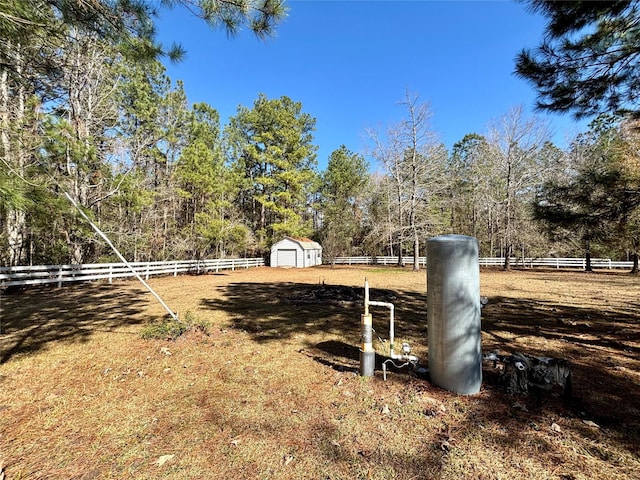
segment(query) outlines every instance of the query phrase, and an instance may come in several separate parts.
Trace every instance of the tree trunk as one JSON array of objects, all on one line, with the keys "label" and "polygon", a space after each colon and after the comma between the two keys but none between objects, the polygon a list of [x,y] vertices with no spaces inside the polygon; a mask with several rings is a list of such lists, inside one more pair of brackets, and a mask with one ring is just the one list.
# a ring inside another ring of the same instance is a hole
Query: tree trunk
[{"label": "tree trunk", "polygon": [[585,271],[590,272],[592,272],[591,258],[590,245],[590,240],[586,238],[585,243]]},{"label": "tree trunk", "polygon": [[6,229],[7,241],[9,249],[9,253],[8,264],[11,266],[21,265],[24,257],[24,229],[26,222],[25,212],[18,209],[13,209],[8,211],[6,217]]},{"label": "tree trunk", "polygon": [[397,185],[396,197],[397,203],[398,227],[398,253],[397,266],[403,266],[403,234],[402,227],[403,229],[402,212],[402,190],[399,182]]},{"label": "tree trunk", "polygon": [[[22,141],[11,141],[11,135],[22,136],[21,131],[16,132],[16,127],[20,128],[24,121],[25,111],[25,99],[26,93],[23,86],[19,86],[11,99],[8,70],[4,67],[0,67],[0,100],[2,115],[0,119],[1,140],[4,160],[13,171],[9,174],[24,177],[25,171],[25,154]],[[7,261],[10,266],[20,265],[26,260],[24,247],[26,226],[26,215],[24,211],[14,205],[6,205],[5,226],[5,233],[8,245],[8,256]],[[20,52],[20,45],[16,45],[14,51],[16,71],[19,76],[22,71],[22,60]],[[10,111],[14,111],[14,119],[10,115]],[[7,51],[11,51],[10,43]]]},{"label": "tree trunk", "polygon": [[630,273],[634,274],[638,274],[640,272],[639,265],[639,256],[638,252],[640,249],[640,240],[638,237],[634,237],[632,241],[633,250],[632,257],[633,265]]},{"label": "tree trunk", "polygon": [[632,255],[632,259],[633,263],[632,268],[630,273],[635,274],[636,274],[640,273],[639,264],[639,254],[635,251]]},{"label": "tree trunk", "polygon": [[512,245],[509,242],[505,247],[505,254],[503,268],[504,271],[509,271],[511,266]]},{"label": "tree trunk", "polygon": [[512,165],[511,153],[512,145],[510,145],[507,157],[507,167],[506,190],[506,205],[505,228],[505,258],[503,270],[507,271],[510,270],[512,250],[513,249],[512,240],[511,227],[512,205],[511,187]]}]

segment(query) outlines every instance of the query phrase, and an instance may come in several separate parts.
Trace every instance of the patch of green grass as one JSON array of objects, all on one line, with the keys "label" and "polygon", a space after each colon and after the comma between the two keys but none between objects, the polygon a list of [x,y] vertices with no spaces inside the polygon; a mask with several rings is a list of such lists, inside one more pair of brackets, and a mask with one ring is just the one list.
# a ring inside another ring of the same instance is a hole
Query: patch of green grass
[{"label": "patch of green grass", "polygon": [[184,323],[171,318],[164,318],[158,322],[148,324],[143,330],[141,334],[142,338],[147,339],[167,339],[174,340],[187,331],[187,325]]},{"label": "patch of green grass", "polygon": [[196,317],[190,310],[187,310],[183,321],[187,326],[188,330],[202,333],[209,336],[211,325],[210,321],[200,317]]},{"label": "patch of green grass", "polygon": [[204,319],[196,317],[192,312],[188,310],[185,315],[183,320],[165,317],[161,321],[152,323],[146,326],[141,333],[142,338],[147,339],[161,339],[174,340],[189,331],[196,332],[200,332],[208,335],[210,328],[210,322]]}]

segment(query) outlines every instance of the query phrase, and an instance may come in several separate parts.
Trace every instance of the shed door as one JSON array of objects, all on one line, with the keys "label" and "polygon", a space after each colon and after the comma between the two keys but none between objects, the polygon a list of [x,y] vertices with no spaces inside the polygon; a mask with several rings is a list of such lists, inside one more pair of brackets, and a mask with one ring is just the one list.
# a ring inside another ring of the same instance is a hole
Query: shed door
[{"label": "shed door", "polygon": [[277,254],[277,258],[278,266],[283,267],[296,267],[296,249],[281,249],[283,250],[278,250]]}]

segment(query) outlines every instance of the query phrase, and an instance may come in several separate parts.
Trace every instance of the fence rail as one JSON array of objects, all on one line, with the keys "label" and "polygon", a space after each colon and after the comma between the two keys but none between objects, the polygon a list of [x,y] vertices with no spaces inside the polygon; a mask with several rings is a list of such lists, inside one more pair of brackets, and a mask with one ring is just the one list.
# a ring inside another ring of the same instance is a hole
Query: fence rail
[{"label": "fence rail", "polygon": [[[511,265],[515,267],[538,268],[542,267],[547,268],[577,268],[586,269],[586,260],[582,258],[520,258],[512,257],[510,260]],[[355,265],[397,265],[398,261],[398,256],[380,256],[376,257],[362,256],[356,257],[338,257],[333,260],[334,264]],[[633,264],[631,261],[615,261],[605,258],[591,258],[591,264],[592,268],[606,269],[631,269]],[[480,258],[479,261],[480,266],[503,266],[505,259],[500,257],[494,257],[492,258]],[[414,260],[412,256],[406,256],[402,258],[403,265],[412,265]],[[426,266],[426,257],[419,257],[419,262],[420,266]]]},{"label": "fence rail", "polygon": [[[97,280],[108,280],[110,284],[114,279],[132,277],[136,275],[123,263],[98,263],[100,264],[56,265],[0,267],[0,287],[53,284],[60,286],[64,283]],[[264,266],[264,258],[244,258],[242,259],[223,259],[163,262],[136,262],[130,264],[137,273],[146,280],[151,276],[161,275],[196,274],[226,270]]]},{"label": "fence rail", "polygon": [[[96,264],[0,267],[0,287],[54,284],[61,287],[63,283],[96,280],[108,280],[110,284],[115,279],[133,277],[133,272],[123,263],[100,263]],[[162,262],[136,262],[130,264],[138,274],[147,280],[152,276],[161,275],[195,274],[264,266],[264,258],[245,258],[243,259],[222,259]],[[536,268],[586,268],[586,260],[582,258],[519,258],[513,257],[510,264],[515,267]],[[381,256],[375,257],[360,256],[356,257],[338,257],[333,260],[334,264],[351,265],[396,265],[398,259],[394,256]],[[614,261],[604,258],[591,258],[591,264],[594,269],[632,269],[632,261]],[[479,266],[503,266],[504,258],[479,258]],[[412,266],[414,257],[404,256],[403,264]],[[419,257],[420,266],[426,266],[426,257]]]}]

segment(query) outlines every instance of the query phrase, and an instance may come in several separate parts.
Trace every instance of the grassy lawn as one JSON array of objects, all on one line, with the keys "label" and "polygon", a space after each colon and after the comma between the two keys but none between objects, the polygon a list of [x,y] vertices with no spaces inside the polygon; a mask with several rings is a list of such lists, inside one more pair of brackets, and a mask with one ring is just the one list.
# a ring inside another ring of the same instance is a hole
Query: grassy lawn
[{"label": "grassy lawn", "polygon": [[[396,308],[396,341],[410,341],[415,355],[427,362],[426,273],[397,268],[321,267],[301,270],[260,268],[211,275],[156,278],[149,282],[172,309],[210,326],[207,333],[193,330],[174,340],[143,339],[141,333],[166,312],[137,282],[100,283],[2,293],[0,335],[0,467],[8,479],[330,479],[640,479],[640,277],[626,274],[543,271],[481,271],[481,294],[490,299],[483,311],[483,350],[564,358],[573,366],[573,398],[567,402],[551,394],[527,397],[510,395],[498,384],[491,364],[484,365],[483,390],[474,396],[457,396],[407,372],[390,372],[385,382],[379,369],[369,380],[357,375],[362,286],[369,279],[372,300],[392,302]],[[373,326],[380,337],[388,337],[387,310],[375,309]],[[388,350],[377,339],[374,344],[381,358]]]}]

